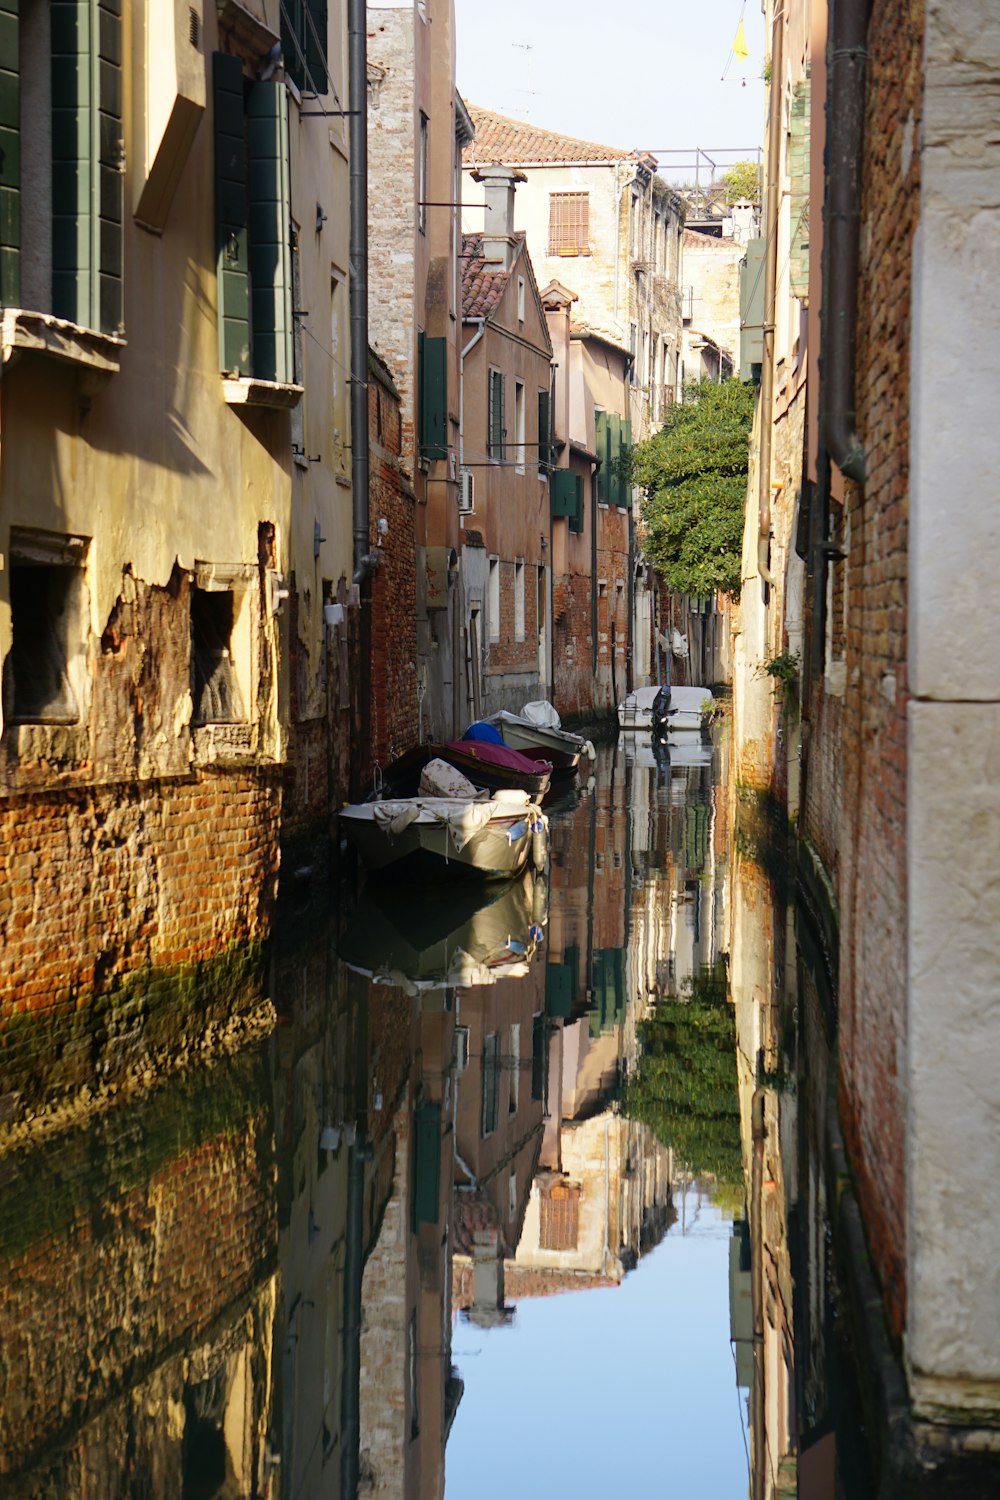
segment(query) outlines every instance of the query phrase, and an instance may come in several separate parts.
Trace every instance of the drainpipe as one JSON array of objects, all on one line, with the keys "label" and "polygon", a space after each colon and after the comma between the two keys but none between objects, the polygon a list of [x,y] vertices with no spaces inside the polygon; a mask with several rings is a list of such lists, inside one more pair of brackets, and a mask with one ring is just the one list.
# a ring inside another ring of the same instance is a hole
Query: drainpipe
[{"label": "drainpipe", "polygon": [[855,427],[853,376],[859,267],[861,172],[867,68],[867,31],[871,0],[835,0],[831,25],[828,118],[828,176],[825,212],[825,274],[823,288],[823,343],[824,365],[821,390],[823,435],[830,457],[846,477],[862,485],[865,478],[865,454]]},{"label": "drainpipe", "polygon": [[377,566],[377,555],[369,551],[368,319],[368,227],[367,204],[368,183],[367,128],[367,0],[348,0],[349,95],[350,105],[349,134],[350,160],[350,285],[349,290],[351,350],[351,417],[354,583],[362,583]]},{"label": "drainpipe", "polygon": [[765,273],[763,323],[763,348],[760,403],[759,487],[757,557],[759,574],[763,583],[775,587],[775,581],[768,564],[771,523],[771,465],[775,316],[777,269],[778,190],[781,140],[783,89],[783,49],[785,14],[785,0],[777,0],[772,20],[771,77],[769,92],[767,180],[765,202]]}]

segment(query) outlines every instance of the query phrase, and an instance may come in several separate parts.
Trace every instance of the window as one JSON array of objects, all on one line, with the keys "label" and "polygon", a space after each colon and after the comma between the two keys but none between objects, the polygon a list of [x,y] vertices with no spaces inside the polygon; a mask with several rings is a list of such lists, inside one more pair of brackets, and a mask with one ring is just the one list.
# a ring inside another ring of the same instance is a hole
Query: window
[{"label": "window", "polygon": [[523,381],[515,380],[514,389],[515,456],[516,469],[520,472],[524,473],[525,463],[525,439],[526,435],[525,420],[525,387]]},{"label": "window", "polygon": [[410,1414],[410,1434],[411,1440],[418,1436],[420,1429],[418,1399],[419,1395],[417,1315],[415,1309],[411,1315],[408,1327],[408,1340],[407,1359]]},{"label": "window", "polygon": [[533,1015],[532,1028],[532,1074],[531,1095],[532,1101],[542,1101],[544,1096],[546,1064],[546,1041],[544,1013],[540,1012]]},{"label": "window", "polygon": [[491,368],[489,373],[488,396],[488,456],[492,462],[502,462],[505,454],[506,435],[505,420],[505,379],[500,371]]},{"label": "window", "polygon": [[238,610],[235,593],[228,590],[204,590],[194,586],[191,595],[193,724],[240,723],[246,719],[243,699],[233,663],[233,639]]},{"label": "window", "polygon": [[590,255],[589,226],[589,194],[585,192],[567,193],[550,193],[549,198],[549,235],[548,254],[553,255]]},{"label": "window", "polygon": [[322,95],[328,93],[327,43],[328,31],[327,0],[281,0],[281,42],[286,74],[303,93]]},{"label": "window", "polygon": [[543,476],[547,475],[552,463],[551,448],[551,399],[549,390],[539,390],[537,398],[538,430],[538,470]]},{"label": "window", "polygon": [[514,1169],[511,1169],[508,1178],[508,1220],[511,1224],[515,1221],[517,1213],[517,1204],[518,1198],[516,1173]]},{"label": "window", "polygon": [[500,569],[499,558],[494,555],[489,558],[488,589],[488,596],[487,601],[489,628],[489,637],[491,641],[499,641],[501,632],[500,623]]},{"label": "window", "polygon": [[15,723],[73,724],[85,717],[89,679],[87,664],[88,631],[84,564],[89,543],[86,539],[12,528],[10,547],[10,600],[13,640],[4,668],[3,685],[4,717]]},{"label": "window", "polygon": [[640,244],[641,203],[639,197],[633,193],[630,202],[630,252],[633,259],[639,258]]},{"label": "window", "polygon": [[227,375],[287,384],[292,381],[291,289],[287,91],[283,83],[245,80],[241,58],[219,51],[213,55],[216,221],[220,369]]},{"label": "window", "polygon": [[508,1104],[508,1112],[510,1116],[516,1114],[519,1103],[520,1045],[520,1027],[519,1022],[511,1025],[509,1029],[510,1075],[510,1082]]},{"label": "window", "polygon": [[519,324],[523,324],[525,317],[525,278],[519,276],[517,280],[517,315]]},{"label": "window", "polygon": [[523,558],[514,562],[514,627],[515,641],[521,642],[525,640],[525,572]]},{"label": "window", "polygon": [[418,331],[418,421],[420,457],[427,460],[446,458],[448,453],[447,346],[445,337],[429,337],[422,331]]},{"label": "window", "polygon": [[417,225],[420,233],[426,234],[427,220],[428,166],[428,132],[429,122],[428,117],[422,110],[419,115],[417,205]]},{"label": "window", "polygon": [[579,1185],[556,1181],[541,1183],[539,1189],[539,1249],[554,1251],[573,1251],[577,1248],[579,1232],[579,1205],[581,1193]]},{"label": "window", "polygon": [[637,354],[638,332],[636,324],[630,322],[629,329],[629,352],[630,356],[629,379],[631,384],[637,384],[639,380],[639,373],[637,367]]},{"label": "window", "polygon": [[498,1117],[498,1094],[500,1061],[499,1056],[499,1040],[497,1034],[490,1034],[484,1039],[482,1059],[482,1090],[481,1135],[484,1139],[497,1129]]},{"label": "window", "polygon": [[[0,305],[51,313],[74,324],[108,334],[120,333],[122,325],[123,140],[122,135],[122,25],[120,0],[77,0],[73,3],[3,0],[0,16]],[[26,183],[30,166],[30,190],[22,196],[22,176]]]}]

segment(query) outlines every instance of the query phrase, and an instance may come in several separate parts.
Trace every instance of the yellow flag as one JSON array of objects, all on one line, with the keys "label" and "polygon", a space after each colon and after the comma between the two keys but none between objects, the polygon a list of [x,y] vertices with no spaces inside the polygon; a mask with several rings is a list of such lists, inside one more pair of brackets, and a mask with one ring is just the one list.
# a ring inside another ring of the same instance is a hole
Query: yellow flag
[{"label": "yellow flag", "polygon": [[745,35],[743,20],[741,18],[732,46],[732,51],[737,60],[741,61],[745,61],[749,55]]}]

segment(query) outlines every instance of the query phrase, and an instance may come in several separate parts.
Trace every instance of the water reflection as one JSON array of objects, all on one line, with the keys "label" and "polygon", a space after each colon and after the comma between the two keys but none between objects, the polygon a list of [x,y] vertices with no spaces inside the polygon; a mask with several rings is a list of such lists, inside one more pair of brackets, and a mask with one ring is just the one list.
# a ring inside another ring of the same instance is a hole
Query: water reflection
[{"label": "water reflection", "polygon": [[[242,982],[264,1040],[226,1037],[208,1054],[191,1044],[191,1014],[214,1014],[212,993],[188,1003],[173,1062],[157,1008],[157,1066],[123,1079],[120,1094],[64,1111],[43,1131],[21,1124],[0,1141],[0,1488],[15,1496],[429,1497],[454,1496],[488,1492],[481,1465],[499,1417],[522,1387],[546,1405],[537,1432],[585,1433],[590,1463],[600,1466],[582,1410],[627,1381],[671,1411],[672,1433],[713,1449],[686,1481],[701,1493],[747,1493],[758,1499],[795,1491],[796,1464],[831,1467],[829,1429],[844,1404],[828,1348],[825,1206],[814,1125],[824,1101],[799,1099],[793,1084],[805,1049],[829,1045],[823,993],[800,960],[768,863],[745,827],[737,838],[725,746],[693,740],[663,748],[639,738],[600,752],[594,781],[553,810],[548,874],[494,887],[320,893],[304,904],[289,892],[268,953]],[[663,1430],[656,1418],[630,1426],[631,1471],[647,1480],[663,1471]],[[603,1425],[612,1468],[621,1461],[617,1417]]]}]

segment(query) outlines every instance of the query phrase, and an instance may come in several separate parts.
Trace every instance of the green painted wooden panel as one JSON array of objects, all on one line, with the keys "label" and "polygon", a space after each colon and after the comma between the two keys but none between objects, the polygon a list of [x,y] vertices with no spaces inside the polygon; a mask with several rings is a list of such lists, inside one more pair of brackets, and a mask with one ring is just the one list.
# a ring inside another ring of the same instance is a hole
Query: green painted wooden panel
[{"label": "green painted wooden panel", "polygon": [[447,342],[444,337],[429,337],[422,333],[419,337],[418,396],[418,416],[420,451],[424,459],[442,459],[448,456]]},{"label": "green painted wooden panel", "polygon": [[632,490],[627,463],[628,454],[631,444],[631,428],[629,419],[622,419],[620,425],[620,443],[615,465],[617,489],[617,503],[621,508],[631,509]]},{"label": "green painted wooden panel", "polygon": [[596,1036],[620,1023],[624,1016],[627,988],[626,979],[625,950],[621,948],[596,949],[593,956],[592,983],[593,1005],[590,1021],[590,1034]]},{"label": "green painted wooden panel", "polygon": [[764,286],[764,239],[758,238],[747,242],[745,259],[740,268],[739,284],[740,296],[740,378],[745,381],[751,379],[754,365],[759,365],[763,358]]},{"label": "green painted wooden panel", "polygon": [[488,397],[488,451],[490,458],[503,461],[505,454],[505,380],[500,372],[491,370],[489,374]]},{"label": "green painted wooden panel", "polygon": [[439,1214],[441,1147],[441,1103],[428,1101],[417,1107],[414,1116],[414,1162],[413,1225],[438,1222]]},{"label": "green painted wooden panel", "polygon": [[582,475],[576,473],[573,501],[573,508],[569,518],[569,531],[576,534],[582,534],[584,527],[584,483]]},{"label": "green painted wooden panel", "polygon": [[595,448],[600,464],[597,475],[597,483],[598,503],[604,505],[609,504],[609,472],[607,459],[608,441],[608,413],[598,409],[595,413]]},{"label": "green painted wooden panel", "polygon": [[21,228],[20,223],[20,67],[19,0],[0,0],[0,306],[18,306],[20,302]]},{"label": "green painted wooden panel", "polygon": [[80,325],[111,333],[120,332],[123,319],[123,184],[121,0],[53,0],[50,9],[52,109],[52,233],[53,267],[52,306],[56,314]]},{"label": "green painted wooden panel", "polygon": [[532,1073],[531,1094],[532,1100],[543,1100],[546,1068],[546,1032],[544,1015],[538,1014],[533,1017],[532,1034]]},{"label": "green painted wooden panel", "polygon": [[252,351],[252,370],[255,378],[290,383],[292,372],[290,226],[288,167],[287,94],[284,84],[270,81],[255,83],[249,93],[247,116],[247,141]]},{"label": "green painted wooden panel", "polygon": [[213,55],[213,79],[217,280],[220,370],[247,376],[250,372],[250,308],[246,140],[244,130],[244,86],[240,59],[218,52]]},{"label": "green painted wooden panel", "polygon": [[570,517],[576,513],[577,501],[577,476],[569,469],[557,469],[550,473],[550,496],[551,514],[554,519]]}]

